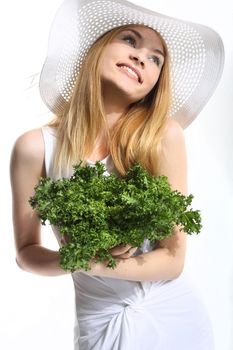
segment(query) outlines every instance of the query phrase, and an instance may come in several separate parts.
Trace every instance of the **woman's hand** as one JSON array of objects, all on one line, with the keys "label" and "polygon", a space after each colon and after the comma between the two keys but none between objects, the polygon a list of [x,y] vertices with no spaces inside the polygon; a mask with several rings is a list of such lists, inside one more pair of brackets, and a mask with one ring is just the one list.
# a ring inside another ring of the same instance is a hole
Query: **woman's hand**
[{"label": "woman's hand", "polygon": [[137,248],[138,247],[132,247],[132,246],[128,244],[126,245],[119,245],[115,247],[110,249],[109,251],[113,257],[123,259],[127,259],[129,258],[136,252]]}]

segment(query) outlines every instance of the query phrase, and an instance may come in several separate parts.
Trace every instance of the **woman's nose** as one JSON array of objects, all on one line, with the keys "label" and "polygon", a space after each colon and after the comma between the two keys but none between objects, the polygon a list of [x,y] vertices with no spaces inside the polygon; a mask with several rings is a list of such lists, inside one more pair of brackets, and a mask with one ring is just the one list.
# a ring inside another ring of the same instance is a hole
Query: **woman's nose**
[{"label": "woman's nose", "polygon": [[140,64],[143,68],[144,66],[144,61],[138,56],[140,55],[130,55],[130,59],[131,59],[138,64]]}]

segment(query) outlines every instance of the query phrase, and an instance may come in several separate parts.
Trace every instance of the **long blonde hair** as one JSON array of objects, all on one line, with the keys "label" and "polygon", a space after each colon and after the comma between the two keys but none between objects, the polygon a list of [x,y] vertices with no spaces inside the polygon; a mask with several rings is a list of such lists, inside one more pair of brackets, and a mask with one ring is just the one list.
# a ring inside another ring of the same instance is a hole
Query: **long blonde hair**
[{"label": "long blonde hair", "polygon": [[73,165],[87,158],[92,152],[95,146],[95,142],[99,133],[104,134],[107,141],[108,150],[112,157],[115,166],[120,175],[124,175],[127,170],[135,163],[139,163],[153,175],[157,174],[159,167],[159,156],[161,141],[162,130],[168,117],[168,112],[170,105],[170,78],[168,52],[164,41],[160,36],[165,53],[165,58],[158,82],[156,84],[149,94],[139,101],[130,105],[127,110],[123,113],[112,129],[108,131],[103,105],[99,64],[104,49],[112,39],[118,33],[129,26],[124,26],[112,30],[101,37],[91,47],[79,72],[72,96],[61,115],[57,115],[49,125],[56,128],[57,143],[54,158],[54,172],[60,176],[69,173]]}]

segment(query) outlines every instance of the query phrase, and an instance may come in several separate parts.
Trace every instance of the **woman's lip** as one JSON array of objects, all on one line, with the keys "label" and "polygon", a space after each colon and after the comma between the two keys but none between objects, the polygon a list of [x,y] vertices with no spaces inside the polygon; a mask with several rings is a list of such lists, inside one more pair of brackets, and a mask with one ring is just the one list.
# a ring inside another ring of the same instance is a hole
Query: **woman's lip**
[{"label": "woman's lip", "polygon": [[135,72],[138,78],[136,79],[133,75],[128,72],[124,68],[122,69],[127,75],[133,79],[134,79],[140,83],[141,84],[142,84],[142,80],[140,72],[135,68],[128,64],[124,63],[120,63],[116,65],[120,68],[123,66],[130,68],[131,70]]}]

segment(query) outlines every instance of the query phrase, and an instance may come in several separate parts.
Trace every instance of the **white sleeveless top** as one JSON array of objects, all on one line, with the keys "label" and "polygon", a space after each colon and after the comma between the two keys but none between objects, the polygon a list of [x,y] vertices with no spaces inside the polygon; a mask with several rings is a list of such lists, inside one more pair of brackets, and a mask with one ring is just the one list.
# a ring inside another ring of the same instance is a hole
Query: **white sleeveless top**
[{"label": "white sleeveless top", "polygon": [[[197,290],[183,273],[176,280],[139,282],[91,276],[84,272],[76,272],[72,274],[75,291],[76,319],[74,330],[74,350],[205,350],[214,350],[213,332],[209,317],[206,309]],[[53,154],[56,144],[56,136],[52,128],[44,127],[42,131],[45,145],[45,164],[47,177],[52,175],[52,164]],[[106,157],[102,162],[106,165],[106,173],[114,172],[114,167],[110,158]],[[137,255],[152,249],[149,241],[145,241],[143,246],[137,251]],[[59,233],[54,227],[53,229],[59,243],[61,238]]]}]

